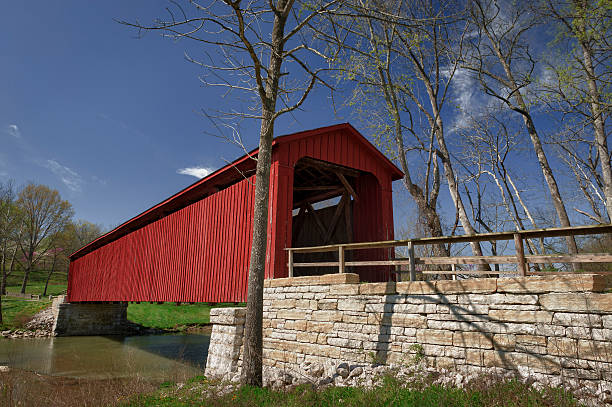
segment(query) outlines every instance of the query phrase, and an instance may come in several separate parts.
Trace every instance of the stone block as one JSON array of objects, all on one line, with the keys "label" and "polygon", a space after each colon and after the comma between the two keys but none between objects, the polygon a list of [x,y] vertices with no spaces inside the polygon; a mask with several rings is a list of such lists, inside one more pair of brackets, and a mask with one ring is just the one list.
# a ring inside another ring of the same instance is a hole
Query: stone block
[{"label": "stone block", "polygon": [[363,295],[378,295],[395,294],[396,292],[395,282],[385,282],[383,283],[367,283],[359,285],[359,293]]},{"label": "stone block", "polygon": [[612,343],[608,342],[589,340],[578,340],[578,358],[609,363],[612,362]]},{"label": "stone block", "polygon": [[334,325],[332,322],[312,321],[307,321],[307,330],[313,332],[328,333],[333,331]]},{"label": "stone block", "polygon": [[427,328],[427,318],[424,316],[416,314],[406,314],[393,313],[391,316],[391,325],[395,326],[417,328]]},{"label": "stone block", "polygon": [[444,345],[453,345],[453,333],[449,331],[444,330],[426,329],[419,329],[416,334],[417,342],[425,344]]},{"label": "stone block", "polygon": [[313,332],[298,332],[296,336],[296,340],[300,342],[316,343],[318,338],[319,333]]},{"label": "stone block", "polygon": [[246,308],[214,308],[210,310],[210,320],[211,324],[230,325],[237,325],[244,324],[246,313]]},{"label": "stone block", "polygon": [[318,302],[313,300],[301,299],[303,300],[297,300],[296,303],[295,307],[298,308],[309,310],[317,310],[318,308]]},{"label": "stone block", "polygon": [[364,311],[365,309],[365,304],[364,302],[357,299],[339,299],[337,305],[337,309],[343,311]]},{"label": "stone block", "polygon": [[555,355],[569,357],[577,357],[578,353],[578,343],[576,339],[563,338],[557,337],[550,337],[547,341],[547,353],[550,355]]},{"label": "stone block", "polygon": [[496,278],[473,278],[475,279],[455,280],[444,280],[436,281],[435,286],[438,292],[444,294],[453,294],[476,293],[495,293],[497,286]]},{"label": "stone block", "polygon": [[588,339],[592,339],[598,341],[612,341],[612,329],[592,329],[591,332],[591,337]]},{"label": "stone block", "polygon": [[367,314],[365,315],[353,315],[348,313],[344,313],[342,317],[342,322],[346,323],[357,324],[366,324],[368,323],[368,319]]},{"label": "stone block", "polygon": [[510,278],[499,278],[497,281],[497,292],[522,293],[530,294],[537,293],[588,291],[598,292],[606,289],[606,280],[604,276],[589,274],[582,274],[578,275],[535,276]]},{"label": "stone block", "polygon": [[486,334],[479,332],[455,332],[452,336],[452,342],[454,346],[459,347],[477,348],[488,349],[493,349],[493,334]]},{"label": "stone block", "polygon": [[552,293],[548,294],[544,294],[540,296],[540,304],[545,310],[568,312],[591,313],[612,313],[612,293]]},{"label": "stone block", "polygon": [[320,276],[304,276],[302,277],[292,277],[272,279],[268,279],[264,280],[264,287],[292,287],[308,285],[315,285],[320,284]]},{"label": "stone block", "polygon": [[458,361],[453,358],[441,356],[437,356],[439,357],[435,357],[435,362],[434,360],[433,366],[438,369],[448,369],[448,370],[456,368]]},{"label": "stone block", "polygon": [[293,330],[304,331],[307,329],[307,321],[303,320],[287,320],[284,325],[285,329],[289,329]]},{"label": "stone block", "polygon": [[412,295],[419,294],[433,294],[437,292],[434,281],[413,281],[411,282],[400,282],[396,283],[396,290],[398,294],[408,294]]},{"label": "stone block", "polygon": [[516,340],[516,336],[511,334],[495,334],[493,337],[493,343],[494,349],[498,350],[507,351],[513,351],[515,348]]},{"label": "stone block", "polygon": [[329,274],[320,276],[320,280],[319,284],[335,285],[340,284],[357,284],[360,282],[359,275],[352,273],[337,273],[335,274]]},{"label": "stone block", "polygon": [[[306,318],[307,316],[303,310],[293,309],[282,309],[277,312],[277,318],[283,319],[296,320],[302,320]],[[319,311],[314,311],[317,312]]]},{"label": "stone block", "polygon": [[558,325],[568,326],[583,327],[587,327],[598,328],[602,326],[602,316],[595,314],[584,314],[568,313],[556,312],[553,317],[552,323]]},{"label": "stone block", "polygon": [[319,300],[318,303],[317,308],[320,310],[336,310],[337,308],[337,300],[335,299],[322,299],[324,300]]},{"label": "stone block", "polygon": [[438,312],[442,311],[443,307],[447,307],[449,313],[460,315],[467,314],[488,314],[490,306],[481,304],[450,304],[446,305],[438,305]]},{"label": "stone block", "polygon": [[490,310],[488,315],[492,320],[513,322],[526,323],[551,323],[553,315],[551,312],[543,311],[524,311],[502,310]]},{"label": "stone block", "polygon": [[516,304],[523,305],[533,305],[538,303],[538,295],[532,295],[510,294],[496,293],[494,294],[485,295],[479,294],[470,294],[458,295],[458,304],[480,304],[497,305],[495,306]]},{"label": "stone block", "polygon": [[359,294],[359,284],[336,284],[329,287],[329,294],[334,296],[355,295]]},{"label": "stone block", "polygon": [[607,328],[612,329],[612,315],[605,315],[603,316],[602,317],[602,323],[604,328]]},{"label": "stone block", "polygon": [[343,313],[341,311],[325,310],[318,311],[313,311],[311,316],[313,321],[330,322],[337,322],[342,320]]},{"label": "stone block", "polygon": [[480,329],[473,322],[453,321],[445,321],[429,319],[427,321],[427,327],[433,329],[438,329],[456,331],[476,331]]},{"label": "stone block", "polygon": [[270,308],[280,309],[283,308],[292,308],[296,307],[296,304],[297,300],[295,299],[284,299],[274,300],[274,299],[270,301]]}]

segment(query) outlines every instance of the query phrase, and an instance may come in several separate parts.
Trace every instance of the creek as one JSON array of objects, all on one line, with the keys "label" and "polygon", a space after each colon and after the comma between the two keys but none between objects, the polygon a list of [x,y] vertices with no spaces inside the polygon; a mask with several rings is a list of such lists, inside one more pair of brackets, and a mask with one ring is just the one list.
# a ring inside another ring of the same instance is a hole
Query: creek
[{"label": "creek", "polygon": [[138,377],[163,381],[178,377],[186,378],[203,374],[210,339],[210,335],[192,334],[165,334],[157,335],[129,336],[125,337],[115,336],[58,337],[27,339],[0,339],[0,365],[5,365],[46,375],[93,379]]}]

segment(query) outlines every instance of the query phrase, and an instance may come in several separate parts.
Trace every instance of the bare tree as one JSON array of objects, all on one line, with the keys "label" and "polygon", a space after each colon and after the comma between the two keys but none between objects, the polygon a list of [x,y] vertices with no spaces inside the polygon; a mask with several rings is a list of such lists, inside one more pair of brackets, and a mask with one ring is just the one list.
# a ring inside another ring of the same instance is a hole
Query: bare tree
[{"label": "bare tree", "polygon": [[21,237],[18,242],[20,252],[23,256],[24,275],[21,288],[21,293],[25,293],[30,273],[35,265],[47,252],[50,246],[43,243],[65,228],[73,215],[72,205],[67,201],[62,200],[57,190],[53,190],[43,185],[28,184],[19,193],[16,203],[21,213],[19,228],[21,229]]},{"label": "bare tree", "polygon": [[[504,9],[494,0],[471,0],[470,12],[472,28],[470,53],[466,54],[464,67],[474,72],[478,77],[486,94],[500,101],[509,109],[519,114],[529,135],[541,170],[549,191],[560,225],[566,227],[571,225],[557,182],[550,165],[528,103],[525,98],[526,87],[531,84],[535,62],[523,37],[529,30],[536,26],[537,21],[533,19],[527,9],[527,2],[507,3]],[[573,237],[566,238],[569,253],[577,253],[576,243]]]},{"label": "bare tree", "polygon": [[[253,232],[248,281],[247,307],[242,375],[242,383],[257,386],[262,385],[262,350],[263,286],[265,267],[271,153],[275,121],[281,115],[295,111],[301,106],[317,83],[327,84],[322,75],[328,68],[323,54],[313,47],[311,38],[306,33],[308,25],[342,3],[338,0],[316,0],[312,2],[289,0],[243,2],[226,0],[220,1],[211,0],[204,3],[192,1],[182,3],[172,2],[177,8],[168,10],[168,19],[160,19],[150,26],[134,23],[121,22],[143,30],[160,30],[165,36],[177,39],[190,39],[203,45],[206,58],[201,60],[188,56],[189,60],[207,69],[208,75],[200,79],[208,86],[220,86],[227,90],[226,95],[235,92],[246,94],[254,102],[248,111],[237,112],[233,110],[215,113],[217,126],[231,128],[235,135],[241,119],[254,119],[260,121],[259,148],[257,155]],[[188,4],[188,10],[179,4]]]},{"label": "bare tree", "polygon": [[[353,11],[351,17],[337,20],[336,25],[344,24],[351,35],[347,41],[331,32],[324,35],[327,41],[343,45],[347,54],[343,68],[348,78],[353,79],[356,85],[351,103],[360,99],[369,105],[375,97],[383,112],[377,124],[380,138],[386,133],[393,135],[386,140],[394,144],[394,156],[399,162],[405,174],[404,184],[417,204],[419,211],[426,217],[428,230],[433,236],[442,234],[442,228],[437,208],[438,197],[443,173],[461,225],[467,235],[476,233],[465,208],[445,136],[443,111],[448,100],[449,90],[458,66],[457,48],[461,48],[465,31],[465,21],[461,17],[463,10],[452,3],[442,3],[426,0],[420,0],[415,2],[355,0],[349,4]],[[410,168],[414,160],[407,159],[407,153],[417,154],[424,165],[424,179],[420,184]],[[472,243],[473,254],[482,255],[482,250],[479,243]],[[448,248],[441,246],[437,252],[448,255]],[[367,108],[367,114],[372,115],[372,108]]]},{"label": "bare tree", "polygon": [[[352,94],[345,104],[357,109],[361,118],[374,132],[374,141],[398,162],[404,173],[403,184],[418,206],[419,219],[424,218],[425,234],[429,236],[443,236],[443,230],[437,205],[441,182],[438,158],[429,154],[432,150],[423,147],[431,137],[421,134],[409,108],[408,92],[412,92],[410,85],[403,75],[407,65],[400,60],[402,56],[398,49],[400,31],[404,30],[406,25],[419,23],[404,15],[400,15],[407,6],[405,1],[397,2],[392,11],[380,7],[391,7],[390,2],[373,8],[369,1],[357,0],[352,5],[353,15],[335,18],[328,27],[345,26],[355,41],[347,41],[337,35],[337,31],[321,32],[325,40],[343,48],[342,54],[338,60],[338,74],[340,78],[352,82]],[[411,168],[414,164],[409,165],[408,154],[416,151],[424,153],[425,179],[420,185]],[[434,251],[437,256],[448,256],[448,249],[443,245],[437,245]]]},{"label": "bare tree", "polygon": [[[547,79],[541,83],[544,89],[543,98],[552,111],[561,113],[566,124],[565,136],[557,142],[562,151],[560,155],[571,170],[592,211],[592,215],[578,211],[596,222],[605,223],[612,220],[612,169],[607,139],[610,131],[609,124],[611,107],[610,94],[612,90],[612,72],[610,65],[612,54],[610,39],[612,35],[611,4],[605,1],[571,0],[542,0],[534,3],[533,12],[540,15],[545,21],[557,27],[557,34],[550,45],[555,52],[548,56],[547,67]],[[607,216],[602,216],[596,202],[602,197]]]},{"label": "bare tree", "polygon": [[[511,173],[512,169],[511,162],[521,155],[520,136],[509,129],[509,125],[512,121],[507,112],[492,111],[478,112],[478,116],[470,116],[469,125],[460,130],[464,146],[460,160],[469,174],[468,181],[472,181],[476,186],[476,206],[472,217],[489,232],[506,230],[505,224],[510,223],[514,230],[537,229],[538,225],[523,197]],[[488,205],[497,211],[499,201],[507,217],[501,217],[496,213],[495,217],[499,222],[488,222],[483,220]],[[545,251],[544,240],[540,239],[539,249],[531,240],[527,239],[527,248],[531,255]],[[483,189],[492,181],[500,195],[490,193],[486,194]],[[466,185],[466,194],[471,197],[469,202],[473,203],[471,196]],[[497,226],[496,230],[490,227],[491,223]]]}]

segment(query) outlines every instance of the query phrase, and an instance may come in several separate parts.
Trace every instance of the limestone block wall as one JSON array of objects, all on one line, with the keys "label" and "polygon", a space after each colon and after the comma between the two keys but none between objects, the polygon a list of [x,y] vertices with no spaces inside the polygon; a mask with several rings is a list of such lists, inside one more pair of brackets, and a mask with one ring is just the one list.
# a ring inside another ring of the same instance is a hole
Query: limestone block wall
[{"label": "limestone block wall", "polygon": [[206,372],[211,376],[225,376],[237,372],[239,364],[239,359],[241,351],[246,310],[245,308],[213,308],[210,312],[210,316],[211,322],[214,321],[208,352],[206,367]]},{"label": "limestone block wall", "polygon": [[[333,366],[343,362],[355,364],[381,363],[393,366],[410,363],[416,358],[424,359],[431,367],[472,371],[487,367],[496,367],[517,371],[523,375],[546,375],[591,382],[602,381],[612,383],[612,293],[606,291],[606,278],[595,275],[566,275],[519,278],[486,278],[469,280],[360,284],[356,274],[334,274],[322,276],[266,280],[264,292],[264,366],[280,370],[300,372],[300,367],[315,363],[321,366]],[[239,371],[244,311],[225,309],[211,312],[211,321],[214,325],[206,370],[207,375],[228,377]]]},{"label": "limestone block wall", "polygon": [[65,302],[65,297],[61,296],[54,299],[52,305],[52,309],[54,316],[53,334],[59,336],[100,335],[115,335],[124,333],[128,331],[127,310],[127,303],[106,304],[86,303],[71,303]]}]

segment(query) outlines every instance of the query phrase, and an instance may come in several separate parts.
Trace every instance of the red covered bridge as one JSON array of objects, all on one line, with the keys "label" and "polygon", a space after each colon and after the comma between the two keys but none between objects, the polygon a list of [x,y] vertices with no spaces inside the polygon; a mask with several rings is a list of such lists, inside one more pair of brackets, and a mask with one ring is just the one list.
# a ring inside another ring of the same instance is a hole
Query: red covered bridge
[{"label": "red covered bridge", "polygon": [[[102,301],[148,301],[213,302],[242,301],[246,299],[248,270],[252,231],[255,161],[250,157],[258,155],[254,150],[135,217],[72,254],[69,272],[68,302]],[[392,199],[392,181],[402,178],[402,172],[348,123],[278,137],[274,140],[270,181],[270,194],[266,278],[286,277],[288,273],[286,248],[334,243],[386,240],[394,239]],[[358,269],[362,281],[387,281],[389,269]],[[369,259],[389,257],[388,249],[375,249],[379,251],[356,251],[354,256],[365,256]],[[301,272],[324,274],[330,270],[302,269]],[[318,259],[336,254],[318,254]]]}]

